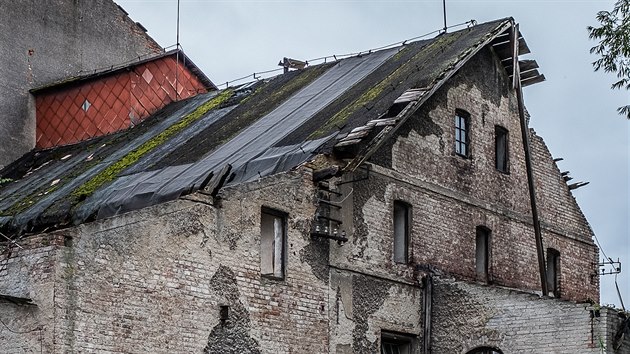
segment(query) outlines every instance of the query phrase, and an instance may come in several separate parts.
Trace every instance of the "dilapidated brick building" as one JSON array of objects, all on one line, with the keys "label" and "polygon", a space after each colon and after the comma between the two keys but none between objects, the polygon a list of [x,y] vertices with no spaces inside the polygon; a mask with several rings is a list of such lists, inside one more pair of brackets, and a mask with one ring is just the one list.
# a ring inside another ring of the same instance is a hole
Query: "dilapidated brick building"
[{"label": "dilapidated brick building", "polygon": [[[521,121],[526,122],[520,88],[543,80],[534,61],[518,59],[529,50],[513,19],[502,19],[424,40],[287,72],[274,78],[222,90],[206,85],[191,98],[172,103],[156,100],[156,111],[131,129],[91,133],[88,140],[32,151],[0,172],[0,226],[7,239],[2,245],[0,263],[0,352],[34,352],[387,353],[601,353],[629,353],[629,341],[621,337],[629,321],[614,309],[599,309],[598,253],[591,230],[542,139],[529,128],[521,135]],[[540,272],[528,182],[527,155],[531,163],[545,261]],[[118,77],[122,72],[110,71],[47,88],[46,95],[68,95],[68,85],[78,88]],[[202,75],[182,64],[185,79],[204,83]],[[541,294],[541,275],[546,276],[547,294]],[[82,105],[85,116],[100,116]],[[140,70],[137,77],[151,81]]]}]

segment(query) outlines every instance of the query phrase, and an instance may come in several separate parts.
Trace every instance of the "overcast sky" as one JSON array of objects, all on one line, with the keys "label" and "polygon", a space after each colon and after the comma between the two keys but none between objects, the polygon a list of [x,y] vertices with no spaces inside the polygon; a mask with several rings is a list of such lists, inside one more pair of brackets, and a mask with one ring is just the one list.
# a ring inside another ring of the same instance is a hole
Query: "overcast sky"
[{"label": "overcast sky", "polygon": [[[473,19],[480,23],[511,16],[515,18],[532,52],[528,57],[537,60],[547,81],[524,89],[526,107],[531,115],[531,125],[545,140],[553,156],[565,158],[558,165],[562,171],[570,171],[575,181],[590,181],[589,185],[573,192],[608,257],[621,259],[626,269],[618,278],[626,308],[630,307],[630,237],[629,192],[630,122],[616,114],[615,107],[630,103],[629,92],[609,90],[614,78],[612,74],[594,73],[590,63],[596,59],[588,51],[595,43],[588,40],[587,25],[597,25],[595,18],[597,10],[612,9],[614,1],[544,0],[447,0],[447,17],[449,26]],[[180,17],[180,43],[187,54],[216,85],[257,72],[276,69],[280,59],[286,56],[306,60],[334,54],[354,53],[415,37],[440,29],[443,25],[442,0],[390,1],[237,1],[181,0]],[[129,14],[131,18],[146,27],[150,35],[165,47],[176,44],[177,0],[116,0]],[[620,305],[615,289],[613,274],[601,277],[602,290],[601,303]]]}]

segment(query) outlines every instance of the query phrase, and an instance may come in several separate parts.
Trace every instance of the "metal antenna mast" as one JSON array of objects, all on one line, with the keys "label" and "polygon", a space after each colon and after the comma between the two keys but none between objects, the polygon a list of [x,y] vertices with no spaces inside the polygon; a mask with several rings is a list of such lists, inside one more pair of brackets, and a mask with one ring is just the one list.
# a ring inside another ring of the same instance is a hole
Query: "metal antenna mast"
[{"label": "metal antenna mast", "polygon": [[443,29],[445,34],[447,31],[447,25],[446,8],[446,0],[443,0],[443,14],[444,24],[444,28]]},{"label": "metal antenna mast", "polygon": [[175,87],[176,101],[179,101],[178,82],[179,55],[180,49],[180,42],[179,38],[180,34],[180,0],[177,0],[177,11],[176,34],[176,56],[175,79],[176,77],[175,83]]}]

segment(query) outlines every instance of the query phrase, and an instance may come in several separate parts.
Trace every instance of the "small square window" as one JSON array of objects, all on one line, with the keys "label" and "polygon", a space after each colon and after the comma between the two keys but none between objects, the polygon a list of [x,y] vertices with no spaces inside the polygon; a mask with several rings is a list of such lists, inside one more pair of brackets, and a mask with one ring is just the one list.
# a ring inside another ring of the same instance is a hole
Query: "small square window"
[{"label": "small square window", "polygon": [[470,157],[469,140],[469,127],[470,115],[466,112],[461,110],[457,110],[455,117],[455,150],[456,154],[466,158]]},{"label": "small square window", "polygon": [[495,166],[497,170],[501,172],[508,173],[509,171],[509,153],[508,134],[508,130],[500,126],[495,126]]},{"label": "small square window", "polygon": [[265,276],[276,278],[284,278],[285,270],[285,259],[284,259],[286,239],[286,214],[272,209],[263,208],[261,214],[261,237],[260,246],[261,274]]},{"label": "small square window", "polygon": [[413,347],[414,337],[407,335],[395,333],[387,332],[382,331],[381,336],[381,354],[409,354],[413,353]]},{"label": "small square window", "polygon": [[410,235],[410,220],[411,206],[408,204],[401,201],[394,201],[393,223],[394,237],[393,258],[396,263],[408,263],[408,254]]}]

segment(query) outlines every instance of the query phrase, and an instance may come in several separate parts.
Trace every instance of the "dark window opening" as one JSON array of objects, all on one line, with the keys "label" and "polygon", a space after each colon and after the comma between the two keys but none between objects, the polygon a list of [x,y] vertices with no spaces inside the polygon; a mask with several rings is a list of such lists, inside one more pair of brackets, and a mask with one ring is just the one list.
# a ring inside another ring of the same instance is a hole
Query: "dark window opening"
[{"label": "dark window opening", "polygon": [[495,126],[495,165],[496,169],[502,172],[507,173],[509,172],[509,159],[508,130],[500,126]]},{"label": "dark window opening", "polygon": [[560,253],[556,250],[548,247],[547,252],[547,285],[549,296],[560,297]]},{"label": "dark window opening", "polygon": [[394,201],[393,225],[394,229],[394,237],[393,258],[396,263],[408,263],[408,255],[410,232],[411,206],[408,204],[401,201]]},{"label": "dark window opening", "polygon": [[468,158],[469,156],[469,120],[470,115],[466,111],[457,110],[455,117],[455,153],[461,156]]},{"label": "dark window opening", "polygon": [[484,282],[489,282],[489,275],[490,253],[490,240],[491,230],[483,226],[477,226],[476,231],[476,260],[475,264],[476,268],[476,275],[478,280]]},{"label": "dark window opening", "polygon": [[499,349],[488,347],[479,347],[468,352],[467,354],[503,354]]},{"label": "dark window opening", "polygon": [[286,214],[272,209],[263,208],[261,214],[261,236],[260,247],[261,275],[277,278],[283,278],[285,273],[284,264],[284,252],[286,241]]},{"label": "dark window opening", "polygon": [[413,353],[413,342],[414,338],[407,335],[388,332],[382,332],[381,337],[381,354],[409,354]]}]

